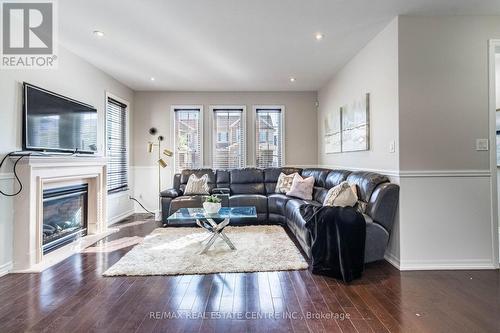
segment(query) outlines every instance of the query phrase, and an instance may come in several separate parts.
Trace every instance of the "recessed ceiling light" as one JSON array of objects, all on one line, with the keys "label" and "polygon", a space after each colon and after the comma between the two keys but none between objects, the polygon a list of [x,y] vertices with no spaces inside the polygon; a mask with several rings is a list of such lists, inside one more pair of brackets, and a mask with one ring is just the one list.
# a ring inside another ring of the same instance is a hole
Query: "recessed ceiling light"
[{"label": "recessed ceiling light", "polygon": [[293,77],[290,77],[289,80],[290,82],[294,82],[297,80]]},{"label": "recessed ceiling light", "polygon": [[104,32],[98,30],[94,30],[93,33],[95,36],[100,37],[104,37]]},{"label": "recessed ceiling light", "polygon": [[318,32],[318,33],[315,34],[315,39],[319,41],[320,40],[322,40],[324,36],[323,34]]},{"label": "recessed ceiling light", "polygon": [[155,81],[155,78],[153,77],[150,78],[151,81]]}]

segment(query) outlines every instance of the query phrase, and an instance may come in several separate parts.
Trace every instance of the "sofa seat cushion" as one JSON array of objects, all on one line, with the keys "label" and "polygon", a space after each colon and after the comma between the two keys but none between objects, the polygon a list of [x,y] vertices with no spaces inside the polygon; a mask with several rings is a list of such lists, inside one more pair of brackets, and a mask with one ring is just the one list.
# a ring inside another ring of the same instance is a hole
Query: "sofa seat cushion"
[{"label": "sofa seat cushion", "polygon": [[285,216],[285,209],[287,202],[294,198],[284,195],[286,194],[279,194],[275,193],[277,194],[270,194],[268,197],[268,209],[270,214],[278,214],[284,216]]},{"label": "sofa seat cushion", "polygon": [[321,203],[311,200],[305,200],[292,198],[287,202],[285,211],[286,221],[287,225],[299,240],[300,241],[310,247],[310,235],[309,230],[305,227],[306,222],[305,221],[300,213],[300,208],[302,205],[309,204],[317,206],[322,206]]},{"label": "sofa seat cushion", "polygon": [[257,214],[257,221],[253,218],[231,219],[231,224],[236,224],[253,223],[257,222],[259,223],[263,223],[267,222],[268,215],[267,198],[265,195],[253,194],[243,194],[239,195],[234,195],[230,196],[229,201],[230,207],[243,206],[255,206]]},{"label": "sofa seat cushion", "polygon": [[231,207],[242,206],[255,206],[257,213],[267,213],[267,198],[265,195],[251,194],[243,194],[239,195],[234,195],[230,196],[229,201]]},{"label": "sofa seat cushion", "polygon": [[191,196],[180,196],[173,199],[172,200],[170,205],[170,209],[169,216],[176,212],[178,209],[183,208],[201,208],[203,203],[204,199],[205,196],[201,195],[193,195]]},{"label": "sofa seat cushion", "polygon": [[317,206],[322,206],[322,204],[316,201],[312,200],[305,200],[292,197],[288,197],[289,199],[286,204],[286,211],[285,215],[289,218],[289,213],[299,209],[301,205],[309,204]]}]

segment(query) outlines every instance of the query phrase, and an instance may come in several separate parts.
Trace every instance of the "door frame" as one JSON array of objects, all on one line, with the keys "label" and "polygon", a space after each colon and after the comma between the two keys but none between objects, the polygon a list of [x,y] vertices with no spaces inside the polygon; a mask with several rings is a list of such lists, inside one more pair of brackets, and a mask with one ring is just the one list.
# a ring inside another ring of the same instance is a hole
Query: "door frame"
[{"label": "door frame", "polygon": [[491,196],[492,234],[492,252],[493,264],[497,269],[499,266],[499,254],[500,250],[499,241],[499,235],[500,231],[498,223],[498,196],[497,173],[497,158],[496,153],[497,149],[496,140],[496,87],[495,54],[496,49],[500,49],[500,39],[490,39],[488,43],[489,93],[489,129],[490,151],[490,162]]}]

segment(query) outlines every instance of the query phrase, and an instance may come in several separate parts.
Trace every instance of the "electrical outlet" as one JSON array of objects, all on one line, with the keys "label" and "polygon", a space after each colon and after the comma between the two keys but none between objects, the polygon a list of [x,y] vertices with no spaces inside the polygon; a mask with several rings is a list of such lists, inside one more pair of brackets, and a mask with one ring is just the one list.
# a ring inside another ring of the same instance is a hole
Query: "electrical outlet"
[{"label": "electrical outlet", "polygon": [[476,151],[488,151],[489,149],[489,140],[487,139],[476,139]]}]

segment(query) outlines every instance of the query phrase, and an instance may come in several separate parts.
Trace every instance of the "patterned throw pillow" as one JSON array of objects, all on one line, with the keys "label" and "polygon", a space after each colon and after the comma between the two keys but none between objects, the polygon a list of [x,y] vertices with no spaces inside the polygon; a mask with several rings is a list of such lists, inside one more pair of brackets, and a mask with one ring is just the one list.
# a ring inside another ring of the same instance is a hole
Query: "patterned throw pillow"
[{"label": "patterned throw pillow", "polygon": [[285,173],[280,173],[279,177],[276,184],[275,193],[284,193],[289,192],[291,187],[294,177],[297,173],[294,173],[289,175],[283,174]]},{"label": "patterned throw pillow", "polygon": [[189,178],[186,186],[184,191],[184,195],[197,195],[201,194],[205,195],[209,195],[208,179],[208,175],[206,174],[205,174],[199,178],[194,174],[191,174]]},{"label": "patterned throw pillow", "polygon": [[327,194],[323,203],[323,206],[334,206],[347,207],[345,206],[353,207],[357,204],[358,198],[356,194],[351,187],[347,181],[344,181],[329,190]]},{"label": "patterned throw pillow", "polygon": [[292,196],[306,200],[312,200],[312,196],[314,185],[314,177],[310,177],[303,179],[299,174],[295,174],[290,191],[286,192],[286,195]]}]

